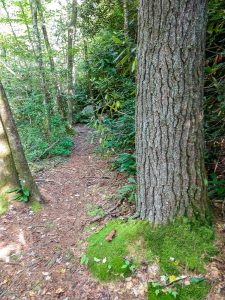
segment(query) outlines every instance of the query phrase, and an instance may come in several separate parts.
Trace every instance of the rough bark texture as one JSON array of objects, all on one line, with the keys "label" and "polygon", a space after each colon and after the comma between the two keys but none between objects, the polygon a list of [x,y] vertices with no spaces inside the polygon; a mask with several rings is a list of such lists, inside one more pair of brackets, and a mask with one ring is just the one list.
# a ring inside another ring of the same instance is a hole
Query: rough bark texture
[{"label": "rough bark texture", "polygon": [[206,0],[171,0],[159,1],[141,0],[139,10],[138,66],[137,77],[138,89],[136,114],[138,182],[138,192],[137,211],[142,219],[148,219],[154,224],[166,223],[176,217],[186,215],[190,217],[196,214],[201,214],[204,218],[207,207],[206,188],[204,184],[205,174],[203,154],[203,75],[206,17]]},{"label": "rough bark texture", "polygon": [[73,104],[74,86],[74,76],[73,72],[74,62],[74,52],[73,48],[74,46],[76,33],[77,13],[77,0],[72,0],[72,10],[71,19],[68,31],[68,40],[67,67],[68,93],[67,108],[68,106],[67,119],[69,126],[72,126]]},{"label": "rough bark texture", "polygon": [[9,198],[10,198],[11,194],[8,194],[7,191],[8,190],[19,186],[18,177],[17,179],[17,174],[14,163],[10,148],[8,141],[7,136],[4,129],[2,121],[0,116],[0,197]]},{"label": "rough bark texture", "polygon": [[0,115],[6,136],[7,136],[8,142],[15,166],[16,171],[18,179],[23,182],[25,186],[29,189],[30,193],[30,200],[41,201],[42,199],[40,193],[36,184],[33,178],[28,165],[19,136],[12,114],[10,107],[1,82],[0,83]]}]

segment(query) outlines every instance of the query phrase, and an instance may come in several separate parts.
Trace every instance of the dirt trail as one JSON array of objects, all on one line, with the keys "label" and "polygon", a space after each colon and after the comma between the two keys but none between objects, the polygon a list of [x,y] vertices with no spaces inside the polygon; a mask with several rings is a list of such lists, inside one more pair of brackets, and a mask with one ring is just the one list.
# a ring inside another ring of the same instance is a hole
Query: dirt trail
[{"label": "dirt trail", "polygon": [[78,134],[75,139],[75,148],[70,158],[64,163],[38,174],[37,179],[41,190],[48,201],[39,213],[34,213],[26,205],[19,203],[14,204],[5,216],[0,217],[0,299],[19,299],[23,300],[30,299],[62,299],[66,300],[105,299],[140,299],[126,292],[125,283],[110,285],[100,284],[91,277],[86,267],[80,265],[80,256],[85,246],[84,238],[88,235],[83,226],[89,218],[87,212],[92,205],[105,204],[110,194],[115,193],[118,183],[112,172],[107,171],[107,163],[94,154],[94,146],[87,142],[88,129],[81,125],[76,128]]}]

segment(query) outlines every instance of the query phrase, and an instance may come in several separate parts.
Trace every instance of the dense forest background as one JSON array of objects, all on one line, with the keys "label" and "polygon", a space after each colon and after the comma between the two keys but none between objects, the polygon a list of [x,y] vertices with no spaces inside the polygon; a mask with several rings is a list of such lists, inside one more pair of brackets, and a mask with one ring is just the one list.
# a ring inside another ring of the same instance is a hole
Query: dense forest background
[{"label": "dense forest background", "polygon": [[[73,129],[70,123],[87,122],[96,129],[96,133],[99,143],[98,149],[102,154],[113,157],[113,165],[120,172],[125,172],[131,175],[135,175],[136,167],[134,150],[135,146],[135,89],[137,26],[137,9],[138,1],[116,0],[109,1],[105,0],[85,0],[80,3],[76,1],[29,1],[16,1],[0,0],[1,10],[0,21],[2,29],[0,35],[0,72],[16,121],[28,161],[33,162],[48,157],[61,155],[65,156],[69,155],[73,146]],[[224,75],[225,61],[224,38],[225,28],[224,5],[223,0],[210,0],[208,7],[208,17],[207,40],[205,63],[205,120],[206,162],[208,174],[209,193],[211,197],[222,199],[225,194],[224,184],[225,180],[225,145],[224,141],[225,131],[225,109],[224,100],[225,92]],[[128,185],[124,188],[123,193],[127,193],[132,201],[135,196],[135,180],[130,177]]]}]

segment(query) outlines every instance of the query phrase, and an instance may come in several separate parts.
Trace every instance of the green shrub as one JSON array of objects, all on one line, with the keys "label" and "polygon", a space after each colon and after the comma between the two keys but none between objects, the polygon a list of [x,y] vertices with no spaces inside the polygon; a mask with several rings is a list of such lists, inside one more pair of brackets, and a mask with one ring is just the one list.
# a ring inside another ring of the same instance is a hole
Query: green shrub
[{"label": "green shrub", "polygon": [[133,175],[137,174],[136,173],[136,158],[134,154],[128,153],[120,153],[119,156],[114,159],[114,166],[118,171],[123,173],[123,172]]},{"label": "green shrub", "polygon": [[20,134],[25,151],[27,157],[29,161],[32,161],[48,157],[57,156],[66,156],[70,155],[74,144],[73,139],[70,132],[68,134],[67,126],[66,122],[62,121],[60,117],[56,115],[56,116],[52,117],[51,122],[51,131],[49,136],[45,134],[42,127],[35,124],[33,126],[29,126],[25,123],[26,124],[19,124],[19,128]]}]

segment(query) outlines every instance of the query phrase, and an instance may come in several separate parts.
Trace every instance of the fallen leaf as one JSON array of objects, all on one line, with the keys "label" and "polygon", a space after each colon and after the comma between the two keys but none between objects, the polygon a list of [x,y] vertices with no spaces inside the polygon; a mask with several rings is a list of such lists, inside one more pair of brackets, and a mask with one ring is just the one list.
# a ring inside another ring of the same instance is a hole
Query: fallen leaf
[{"label": "fallen leaf", "polygon": [[174,263],[175,259],[174,257],[170,257],[169,259],[172,263],[173,261]]},{"label": "fallen leaf", "polygon": [[94,261],[97,262],[97,263],[101,261],[101,260],[95,257],[94,256]]},{"label": "fallen leaf", "polygon": [[47,281],[51,280],[51,276],[46,276],[45,279]]},{"label": "fallen leaf", "polygon": [[189,279],[190,283],[195,284],[197,284],[205,280],[205,278],[203,277],[193,277]]},{"label": "fallen leaf", "polygon": [[114,229],[106,236],[105,240],[109,242],[110,242],[114,239],[112,238],[115,238],[116,234],[116,230]]},{"label": "fallen leaf", "polygon": [[9,281],[9,279],[5,279],[1,284],[3,285],[8,283]]},{"label": "fallen leaf", "polygon": [[180,261],[176,260],[173,262],[172,263],[174,266],[178,266],[179,264],[179,262]]},{"label": "fallen leaf", "polygon": [[30,297],[34,297],[35,296],[35,292],[33,291],[29,291],[28,293]]},{"label": "fallen leaf", "polygon": [[162,276],[160,276],[160,281],[166,283],[166,282],[168,278],[164,275]]},{"label": "fallen leaf", "polygon": [[45,276],[49,276],[49,272],[43,272],[41,273]]},{"label": "fallen leaf", "polygon": [[178,278],[174,275],[170,275],[172,276],[169,276],[169,282],[172,282],[176,280]]},{"label": "fallen leaf", "polygon": [[55,294],[59,295],[64,293],[64,289],[62,289],[61,287],[59,288],[55,291]]},{"label": "fallen leaf", "polygon": [[66,270],[65,268],[62,268],[60,271],[61,274],[65,274]]},{"label": "fallen leaf", "polygon": [[128,282],[126,285],[126,287],[128,290],[132,289],[133,285],[133,283],[132,282]]},{"label": "fallen leaf", "polygon": [[103,257],[102,263],[105,264],[107,260],[106,256],[104,259]]}]

